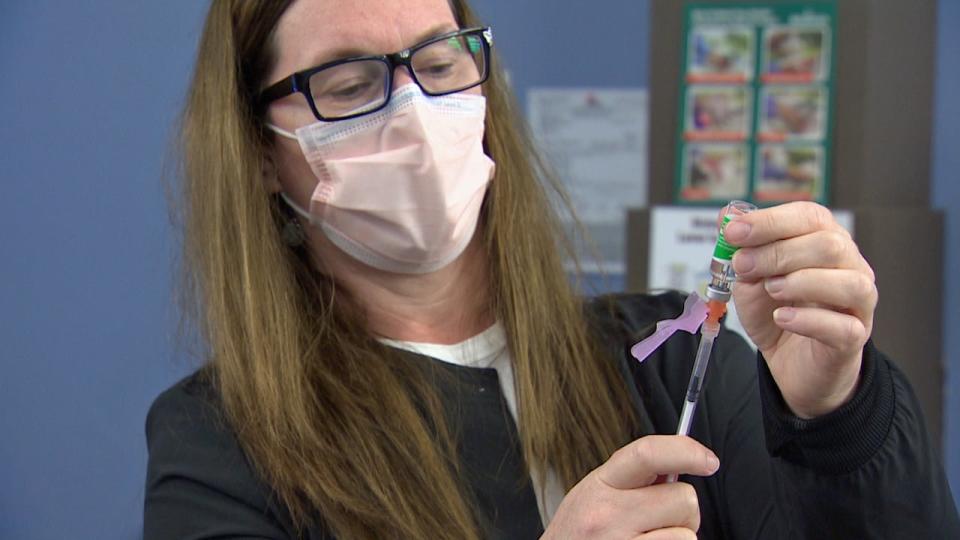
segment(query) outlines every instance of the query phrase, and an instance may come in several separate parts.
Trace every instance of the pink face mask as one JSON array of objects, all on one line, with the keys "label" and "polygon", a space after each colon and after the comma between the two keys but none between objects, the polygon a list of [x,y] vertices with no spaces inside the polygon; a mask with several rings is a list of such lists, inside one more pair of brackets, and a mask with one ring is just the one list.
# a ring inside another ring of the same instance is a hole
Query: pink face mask
[{"label": "pink face mask", "polygon": [[284,199],[299,213],[317,227],[339,248],[364,263],[382,270],[401,273],[427,273],[446,266],[462,253],[473,236],[486,190],[494,171],[494,162],[482,151],[486,99],[480,95],[461,94],[433,97],[424,95],[417,85],[409,84],[397,89],[385,109],[354,119],[335,122],[319,122],[297,129],[295,135],[270,125],[276,133],[298,141],[305,157],[319,181],[311,197],[309,211],[302,209],[283,193]]}]

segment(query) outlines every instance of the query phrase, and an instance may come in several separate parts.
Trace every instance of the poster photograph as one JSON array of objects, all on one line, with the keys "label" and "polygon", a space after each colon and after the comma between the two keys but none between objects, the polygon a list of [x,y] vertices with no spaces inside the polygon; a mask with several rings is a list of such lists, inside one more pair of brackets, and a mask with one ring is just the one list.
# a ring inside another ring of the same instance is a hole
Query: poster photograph
[{"label": "poster photograph", "polygon": [[759,110],[760,124],[757,137],[760,142],[809,141],[819,141],[825,139],[827,114],[826,107],[827,101],[825,88],[818,86],[766,86],[761,91]]},{"label": "poster photograph", "polygon": [[765,28],[763,42],[763,82],[770,83],[811,82],[827,79],[829,51],[829,30],[823,27],[774,26]]},{"label": "poster photograph", "polygon": [[688,87],[686,111],[686,123],[685,138],[689,141],[742,141],[748,138],[752,109],[750,89],[744,86],[732,86],[696,85]]},{"label": "poster photograph", "polygon": [[822,195],[824,180],[824,157],[822,147],[818,145],[786,145],[773,144],[759,146],[757,154],[756,175],[753,198],[762,202],[777,202],[801,200],[819,200]]},{"label": "poster photograph", "polygon": [[753,29],[747,26],[697,26],[690,32],[688,45],[687,80],[691,83],[743,83],[753,78],[755,50]]},{"label": "poster photograph", "polygon": [[723,201],[736,198],[743,198],[748,194],[747,146],[740,144],[718,143],[697,143],[686,145],[682,168],[683,173],[681,193],[682,198],[688,201]]}]

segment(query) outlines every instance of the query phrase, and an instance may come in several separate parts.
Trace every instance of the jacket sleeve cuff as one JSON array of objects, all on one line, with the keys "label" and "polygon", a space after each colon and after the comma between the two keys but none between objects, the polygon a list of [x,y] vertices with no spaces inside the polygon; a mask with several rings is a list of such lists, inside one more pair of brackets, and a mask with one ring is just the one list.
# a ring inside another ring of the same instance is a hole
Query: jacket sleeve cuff
[{"label": "jacket sleeve cuff", "polygon": [[871,339],[864,348],[859,385],[852,399],[835,411],[823,416],[811,419],[803,419],[796,416],[789,410],[776,384],[762,355],[758,353],[759,382],[767,447],[770,455],[828,474],[840,474],[857,469],[880,449],[888,435],[895,411],[895,397],[889,365],[877,352]]}]

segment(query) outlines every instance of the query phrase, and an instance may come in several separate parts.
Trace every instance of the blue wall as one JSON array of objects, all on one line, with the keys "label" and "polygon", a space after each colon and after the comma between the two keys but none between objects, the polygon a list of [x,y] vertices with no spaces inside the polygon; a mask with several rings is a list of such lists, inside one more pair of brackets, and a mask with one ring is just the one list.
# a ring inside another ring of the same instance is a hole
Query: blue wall
[{"label": "blue wall", "polygon": [[[52,0],[24,0],[0,6],[0,149],[0,247],[4,256],[0,265],[0,363],[0,539],[96,538],[105,540],[139,538],[146,454],[142,424],[150,402],[159,392],[193,367],[175,345],[176,315],[171,293],[174,245],[161,182],[173,122],[180,109],[206,4],[197,0],[68,2]],[[517,86],[588,84],[638,87],[646,84],[646,1],[621,0],[607,4],[604,16],[574,0],[544,17],[543,9],[503,0],[477,5],[496,27],[498,49],[513,60],[511,70]],[[591,60],[601,53],[617,58],[624,70],[612,73]],[[584,34],[597,36],[596,42],[582,44]]]},{"label": "blue wall", "polygon": [[[173,245],[161,180],[171,127],[180,108],[206,1],[104,0],[92,3],[26,0],[0,6],[0,182],[4,189],[0,201],[0,340],[2,344],[0,393],[0,539],[96,538],[106,540],[139,538],[145,459],[143,419],[152,398],[193,366],[175,346],[176,317],[171,294]],[[648,0],[609,0],[603,6],[572,0],[546,3],[503,0],[476,0],[478,10],[496,29],[496,41],[522,99],[530,86],[646,86],[648,73]],[[959,66],[960,4],[942,2],[935,198],[940,207],[951,206],[948,275],[958,275],[957,181],[960,113],[952,96],[960,95]],[[948,454],[955,490],[960,484],[960,391],[952,390]],[[952,362],[951,389],[960,388],[960,339],[948,334]],[[958,305],[957,284],[949,280],[948,305]],[[958,327],[957,311],[949,312],[948,329]]]},{"label": "blue wall", "polygon": [[604,0],[603,5],[575,0],[536,2],[509,0],[473,0],[473,5],[485,23],[493,26],[496,46],[510,74],[511,80],[521,102],[525,103],[527,89],[537,86],[596,87],[647,87],[648,77],[649,35],[649,0]]},{"label": "blue wall", "polygon": [[140,537],[145,450],[142,422],[151,399],[188,367],[172,353],[174,318],[170,289],[172,241],[161,182],[161,166],[192,62],[203,3],[192,0],[169,2],[118,0],[95,2],[25,0],[0,6],[0,176],[3,188],[0,198],[0,334],[2,370],[0,393],[0,539],[131,539]]},{"label": "blue wall", "polygon": [[945,381],[944,458],[955,499],[960,506],[960,331],[960,279],[960,185],[960,84],[960,2],[952,0],[939,0],[938,35],[935,98],[932,197],[932,205],[945,211],[945,248],[943,333],[945,337],[946,376]]}]

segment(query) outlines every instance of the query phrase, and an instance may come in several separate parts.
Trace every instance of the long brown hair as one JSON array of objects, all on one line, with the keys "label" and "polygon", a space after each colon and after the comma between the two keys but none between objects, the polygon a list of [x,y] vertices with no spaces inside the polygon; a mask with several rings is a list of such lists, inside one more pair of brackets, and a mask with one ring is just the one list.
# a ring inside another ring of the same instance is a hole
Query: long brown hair
[{"label": "long brown hair", "polygon": [[[392,531],[401,538],[478,538],[480,521],[460,478],[453,436],[437,394],[423,371],[374,339],[366,328],[363,311],[332,281],[311,267],[309,255],[283,244],[280,234],[284,213],[262,179],[270,144],[252,101],[273,61],[270,36],[290,1],[214,0],[205,24],[181,129],[184,278],[188,317],[192,314],[205,342],[210,364],[203,370],[219,393],[225,418],[258,471],[301,528],[320,520],[340,538],[368,538]],[[559,189],[534,151],[502,74],[495,68],[484,88],[488,106],[485,146],[498,167],[482,210],[480,228],[490,267],[492,308],[506,329],[514,365],[522,449],[532,475],[555,469],[568,489],[636,433],[638,423],[616,365],[590,335],[580,301],[572,291],[561,263],[560,230],[546,189]],[[450,0],[461,27],[479,24],[464,0]]]}]

